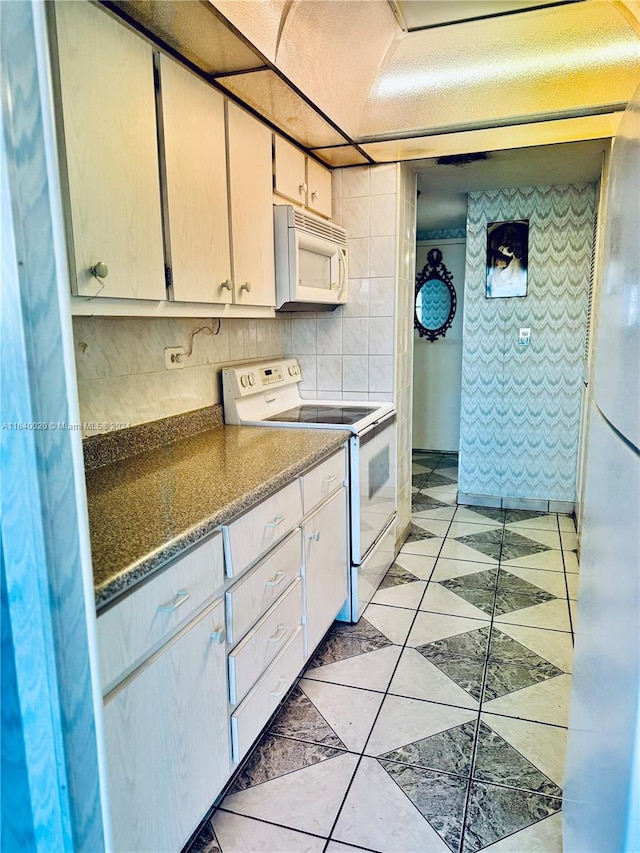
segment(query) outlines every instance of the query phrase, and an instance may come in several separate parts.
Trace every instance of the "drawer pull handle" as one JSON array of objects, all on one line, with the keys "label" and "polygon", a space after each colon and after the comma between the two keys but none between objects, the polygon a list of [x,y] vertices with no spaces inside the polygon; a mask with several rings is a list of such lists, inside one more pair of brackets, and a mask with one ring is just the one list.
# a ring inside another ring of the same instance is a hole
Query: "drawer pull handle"
[{"label": "drawer pull handle", "polygon": [[174,612],[185,603],[190,597],[190,593],[186,590],[179,590],[176,595],[172,603],[165,604],[158,607],[158,612],[170,613]]},{"label": "drawer pull handle", "polygon": [[266,527],[276,527],[282,523],[285,519],[285,515],[277,514],[274,519],[274,520],[265,524]]},{"label": "drawer pull handle", "polygon": [[224,627],[222,627],[217,629],[210,634],[210,639],[216,643],[221,644],[225,642],[226,638],[226,632]]},{"label": "drawer pull handle", "polygon": [[270,692],[269,696],[274,698],[280,696],[284,692],[287,682],[286,678],[281,677],[277,683],[276,689]]},{"label": "drawer pull handle", "polygon": [[309,535],[309,539],[313,541],[318,542],[320,539],[320,531],[314,531]]},{"label": "drawer pull handle", "polygon": [[281,642],[284,637],[287,633],[287,629],[286,629],[285,625],[278,625],[276,632],[271,636],[267,638],[269,642],[277,643]]},{"label": "drawer pull handle", "polygon": [[265,585],[272,587],[279,585],[286,576],[286,573],[282,571],[277,571],[274,576],[271,580],[267,581]]},{"label": "drawer pull handle", "polygon": [[335,474],[330,474],[324,478],[325,481],[330,483],[331,482],[335,481],[337,479],[337,475]]}]

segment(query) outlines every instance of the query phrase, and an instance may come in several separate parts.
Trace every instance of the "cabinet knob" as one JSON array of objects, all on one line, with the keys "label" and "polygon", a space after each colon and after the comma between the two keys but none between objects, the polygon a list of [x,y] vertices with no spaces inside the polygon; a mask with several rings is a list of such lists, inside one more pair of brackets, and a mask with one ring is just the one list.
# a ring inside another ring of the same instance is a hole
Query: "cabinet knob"
[{"label": "cabinet knob", "polygon": [[225,642],[226,638],[226,633],[225,628],[221,627],[213,631],[210,635],[210,639],[216,643],[221,644]]},{"label": "cabinet knob", "polygon": [[248,280],[241,285],[240,290],[244,290],[248,293],[252,292],[251,291],[251,284]]},{"label": "cabinet knob", "polygon": [[299,191],[301,194],[307,192],[307,183],[305,182],[299,185]]},{"label": "cabinet knob", "polygon": [[108,277],[108,267],[104,262],[100,261],[90,267],[89,271],[92,276],[102,279]]},{"label": "cabinet knob", "polygon": [[320,531],[313,531],[309,536],[310,540],[318,542],[320,539]]},{"label": "cabinet knob", "polygon": [[316,191],[312,191],[311,195],[311,199],[315,201],[317,198],[318,194]]},{"label": "cabinet knob", "polygon": [[227,280],[221,283],[220,288],[223,289],[230,291],[232,290],[232,281],[231,279],[227,279]]}]

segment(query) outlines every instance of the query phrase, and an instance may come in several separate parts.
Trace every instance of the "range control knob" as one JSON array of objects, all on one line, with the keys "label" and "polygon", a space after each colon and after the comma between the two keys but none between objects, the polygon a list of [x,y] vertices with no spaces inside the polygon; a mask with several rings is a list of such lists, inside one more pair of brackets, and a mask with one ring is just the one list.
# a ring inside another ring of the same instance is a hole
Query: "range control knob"
[{"label": "range control knob", "polygon": [[249,384],[249,379],[247,375],[246,374],[240,376],[240,384],[244,387],[246,388]]},{"label": "range control knob", "polygon": [[252,372],[248,377],[248,381],[250,386],[254,386],[256,382],[256,380],[255,376]]},{"label": "range control knob", "polygon": [[294,376],[296,372],[295,367],[294,365],[290,365],[288,369],[288,371],[290,376]]}]

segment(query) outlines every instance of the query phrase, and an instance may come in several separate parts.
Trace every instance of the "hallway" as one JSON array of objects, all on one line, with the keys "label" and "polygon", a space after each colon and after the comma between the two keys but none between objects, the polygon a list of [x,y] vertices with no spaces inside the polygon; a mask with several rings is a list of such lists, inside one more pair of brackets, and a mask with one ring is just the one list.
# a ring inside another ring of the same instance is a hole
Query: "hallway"
[{"label": "hallway", "polygon": [[342,851],[361,849],[383,853],[470,853],[480,850],[508,853],[561,852],[561,804],[578,573],[574,521],[567,516],[527,511],[456,507],[457,455],[416,451],[413,456],[413,521],[411,534],[358,625],[336,623],[311,660],[304,675],[231,786],[214,815],[191,846],[190,853]]}]

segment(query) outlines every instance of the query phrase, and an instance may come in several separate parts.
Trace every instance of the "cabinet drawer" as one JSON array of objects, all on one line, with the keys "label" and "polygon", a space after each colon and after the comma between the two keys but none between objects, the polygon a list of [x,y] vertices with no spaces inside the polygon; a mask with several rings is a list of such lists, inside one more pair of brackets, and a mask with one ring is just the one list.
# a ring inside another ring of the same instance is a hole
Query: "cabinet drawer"
[{"label": "cabinet drawer", "polygon": [[304,514],[308,514],[311,510],[344,484],[347,476],[346,463],[346,451],[343,449],[326,460],[302,477],[303,506]]},{"label": "cabinet drawer", "polygon": [[267,552],[291,530],[299,524],[302,514],[300,487],[297,481],[285,487],[242,516],[223,528],[225,539],[227,574],[232,577],[237,576]]},{"label": "cabinet drawer", "polygon": [[156,648],[172,633],[189,620],[193,615],[224,583],[222,536],[217,534],[192,549],[110,609],[99,615],[97,622],[101,683],[105,693],[134,664]]},{"label": "cabinet drawer", "polygon": [[299,577],[286,593],[279,599],[262,619],[229,656],[229,672],[230,700],[233,705],[241,701],[279,651],[302,623],[302,581]]},{"label": "cabinet drawer", "polygon": [[303,628],[300,627],[280,654],[231,717],[232,748],[234,761],[239,762],[252,744],[269,718],[273,713],[302,668],[304,660]]},{"label": "cabinet drawer", "polygon": [[226,593],[227,619],[227,635],[230,643],[234,643],[241,639],[244,635],[278,598],[301,572],[302,551],[300,530],[298,528],[289,538],[253,570],[236,584]]}]

